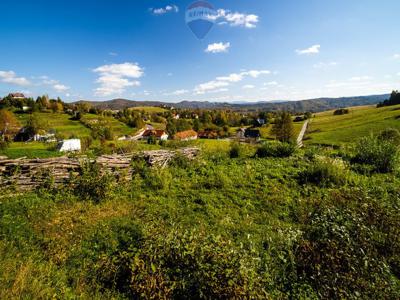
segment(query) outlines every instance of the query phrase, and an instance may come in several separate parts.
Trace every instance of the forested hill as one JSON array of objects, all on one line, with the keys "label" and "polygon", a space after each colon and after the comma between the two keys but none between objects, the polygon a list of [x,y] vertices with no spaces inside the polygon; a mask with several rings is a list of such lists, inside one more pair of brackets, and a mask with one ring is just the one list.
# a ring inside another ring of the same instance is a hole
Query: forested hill
[{"label": "forested hill", "polygon": [[117,99],[106,101],[95,101],[83,100],[78,102],[87,102],[98,108],[107,109],[118,110],[131,107],[152,106],[173,106],[177,108],[200,109],[221,109],[244,110],[270,110],[268,111],[284,110],[294,112],[319,112],[344,107],[368,105],[378,104],[378,103],[388,99],[390,95],[388,93],[383,95],[357,96],[353,97],[331,98],[322,98],[298,101],[270,102],[242,103],[227,103],[203,101],[182,101],[178,103],[170,103],[159,101],[136,101],[124,99]]}]

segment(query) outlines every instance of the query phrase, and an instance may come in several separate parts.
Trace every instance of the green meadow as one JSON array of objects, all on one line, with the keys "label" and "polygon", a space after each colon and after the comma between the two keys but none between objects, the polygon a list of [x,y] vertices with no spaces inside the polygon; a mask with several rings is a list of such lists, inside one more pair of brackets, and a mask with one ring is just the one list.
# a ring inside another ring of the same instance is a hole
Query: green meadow
[{"label": "green meadow", "polygon": [[349,114],[335,116],[333,111],[329,111],[321,113],[315,114],[315,116],[311,121],[306,138],[305,144],[322,145],[333,145],[337,146],[349,143],[353,143],[364,136],[372,134],[377,134],[384,129],[389,128],[400,129],[400,105],[377,108],[373,106],[353,107],[349,108]]}]

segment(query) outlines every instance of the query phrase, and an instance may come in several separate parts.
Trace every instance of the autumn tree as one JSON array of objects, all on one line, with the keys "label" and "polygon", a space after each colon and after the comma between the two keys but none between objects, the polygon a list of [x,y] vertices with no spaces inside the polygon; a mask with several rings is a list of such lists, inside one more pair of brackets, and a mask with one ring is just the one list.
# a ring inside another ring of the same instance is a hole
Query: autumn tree
[{"label": "autumn tree", "polygon": [[289,112],[282,112],[276,117],[275,122],[275,123],[272,128],[272,134],[274,134],[279,141],[286,142],[291,142],[294,138],[294,128],[292,118]]},{"label": "autumn tree", "polygon": [[40,132],[40,131],[44,131],[48,129],[49,126],[47,122],[43,121],[37,114],[32,114],[28,120],[25,129],[27,134],[28,133],[30,135],[34,135]]},{"label": "autumn tree", "polygon": [[19,131],[20,125],[20,123],[12,112],[4,109],[0,109],[0,129],[3,142],[7,137],[8,137],[15,134]]}]

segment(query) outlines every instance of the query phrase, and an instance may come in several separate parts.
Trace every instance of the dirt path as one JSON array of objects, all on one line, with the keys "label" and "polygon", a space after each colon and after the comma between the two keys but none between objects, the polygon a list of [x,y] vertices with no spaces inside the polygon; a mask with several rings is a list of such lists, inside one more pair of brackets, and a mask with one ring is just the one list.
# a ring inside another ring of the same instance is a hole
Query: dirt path
[{"label": "dirt path", "polygon": [[299,148],[303,147],[304,146],[303,141],[303,139],[309,124],[309,120],[306,120],[305,123],[304,123],[302,128],[297,139],[297,144]]}]

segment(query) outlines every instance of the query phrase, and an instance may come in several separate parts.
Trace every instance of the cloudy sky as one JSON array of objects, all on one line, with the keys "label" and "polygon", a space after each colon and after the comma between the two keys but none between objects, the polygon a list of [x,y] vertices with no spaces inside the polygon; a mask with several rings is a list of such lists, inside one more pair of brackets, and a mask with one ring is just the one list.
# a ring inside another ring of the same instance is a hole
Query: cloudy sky
[{"label": "cloudy sky", "polygon": [[198,40],[185,23],[185,10],[194,1],[110,0],[0,0],[1,19],[0,24],[0,95],[19,90],[33,97],[45,93],[71,101],[82,99],[105,100],[121,97],[137,100],[179,101],[184,100],[235,101],[286,100],[389,93],[393,89],[400,89],[400,43],[398,39],[400,28],[400,1],[396,0],[296,0],[261,0],[209,1],[216,9],[215,25],[203,40]]}]

